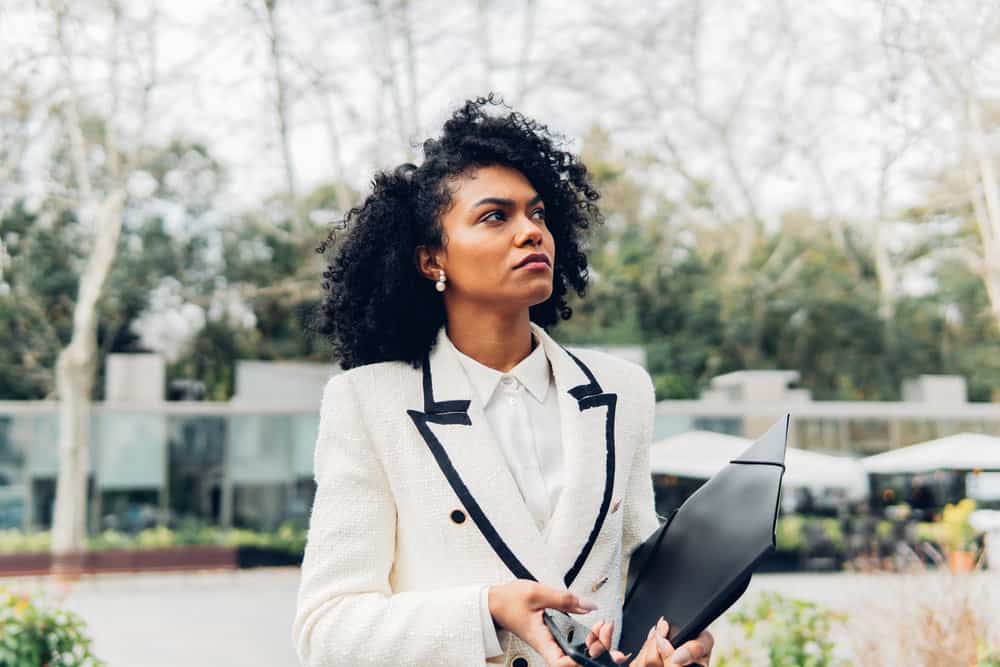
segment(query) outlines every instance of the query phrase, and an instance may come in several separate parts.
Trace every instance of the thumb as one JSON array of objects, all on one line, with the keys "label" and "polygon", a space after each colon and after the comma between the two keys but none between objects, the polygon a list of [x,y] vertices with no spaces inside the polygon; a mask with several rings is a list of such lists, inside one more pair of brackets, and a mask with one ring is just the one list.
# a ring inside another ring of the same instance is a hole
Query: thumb
[{"label": "thumb", "polygon": [[567,590],[561,590],[544,586],[539,586],[532,601],[536,609],[542,609],[546,608],[557,609],[569,613],[581,613],[596,610],[598,606],[592,602],[580,599],[574,594]]}]

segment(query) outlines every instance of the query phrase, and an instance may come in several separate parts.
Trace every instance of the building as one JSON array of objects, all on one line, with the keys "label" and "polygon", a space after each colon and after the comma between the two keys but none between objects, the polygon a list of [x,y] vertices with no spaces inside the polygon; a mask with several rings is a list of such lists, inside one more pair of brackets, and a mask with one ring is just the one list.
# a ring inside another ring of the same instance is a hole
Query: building
[{"label": "building", "polygon": [[[165,401],[163,360],[155,355],[112,355],[107,362],[106,401],[94,405],[92,423],[90,528],[131,531],[162,523],[199,522],[269,531],[287,520],[306,522],[313,497],[313,455],[323,385],[338,369],[332,365],[249,361],[237,364],[235,397],[229,402]],[[799,378],[794,371],[746,371],[719,376],[699,400],[659,402],[656,409],[655,439],[697,428],[753,438],[786,412],[792,412],[791,446],[831,453],[865,455],[963,431],[1000,435],[1000,404],[969,404],[960,378],[920,377],[907,384],[904,402],[813,402],[807,392],[789,386]],[[0,401],[0,528],[38,530],[50,527],[58,462],[56,402]],[[641,364],[645,360],[636,348],[605,349]]]}]

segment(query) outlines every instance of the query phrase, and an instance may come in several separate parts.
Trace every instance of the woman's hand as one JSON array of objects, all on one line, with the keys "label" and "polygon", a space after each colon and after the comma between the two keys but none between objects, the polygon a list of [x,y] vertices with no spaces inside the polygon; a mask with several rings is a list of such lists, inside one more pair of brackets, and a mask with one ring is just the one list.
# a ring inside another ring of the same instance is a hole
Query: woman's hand
[{"label": "woman's hand", "polygon": [[[577,663],[565,655],[553,638],[542,618],[542,611],[547,608],[560,610],[567,613],[582,614],[597,609],[595,604],[580,599],[569,591],[556,589],[532,581],[520,579],[506,584],[491,586],[488,592],[489,610],[496,624],[500,627],[513,633],[527,643],[544,658],[550,667],[576,667]],[[610,633],[606,632],[607,638],[610,646]],[[595,632],[599,627],[600,622],[594,625]]]},{"label": "woman's hand", "polygon": [[670,627],[662,617],[650,631],[647,640],[631,665],[635,667],[669,667],[673,665],[692,665],[696,664],[708,667],[714,643],[714,637],[708,631],[704,631],[695,639],[689,641],[676,650],[666,638]]}]

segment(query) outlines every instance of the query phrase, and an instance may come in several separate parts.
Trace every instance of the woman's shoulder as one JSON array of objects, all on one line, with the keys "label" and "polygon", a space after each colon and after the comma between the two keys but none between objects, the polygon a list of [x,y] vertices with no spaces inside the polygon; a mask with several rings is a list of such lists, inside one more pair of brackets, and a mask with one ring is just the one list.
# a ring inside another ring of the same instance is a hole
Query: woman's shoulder
[{"label": "woman's shoulder", "polygon": [[615,385],[616,387],[637,390],[644,393],[653,387],[652,379],[644,366],[628,359],[601,350],[590,348],[578,348],[570,345],[564,348],[586,365],[602,384]]},{"label": "woman's shoulder", "polygon": [[329,392],[338,388],[342,390],[348,387],[359,393],[366,394],[377,387],[400,386],[409,375],[419,375],[420,371],[405,361],[382,361],[357,366],[333,373],[328,380],[325,391]]}]

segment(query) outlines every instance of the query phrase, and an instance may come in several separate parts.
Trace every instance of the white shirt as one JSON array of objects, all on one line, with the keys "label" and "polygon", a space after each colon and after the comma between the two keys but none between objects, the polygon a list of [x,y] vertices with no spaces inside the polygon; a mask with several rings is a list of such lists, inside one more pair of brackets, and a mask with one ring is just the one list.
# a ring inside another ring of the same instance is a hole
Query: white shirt
[{"label": "white shirt", "polygon": [[[541,344],[532,333],[534,350],[507,373],[491,368],[460,352],[448,338],[484,408],[486,418],[525,502],[539,529],[545,536],[547,524],[563,486],[562,474],[563,462],[558,397],[549,363]],[[481,615],[487,658],[503,654],[488,606],[488,586],[484,586],[481,595]]]}]

